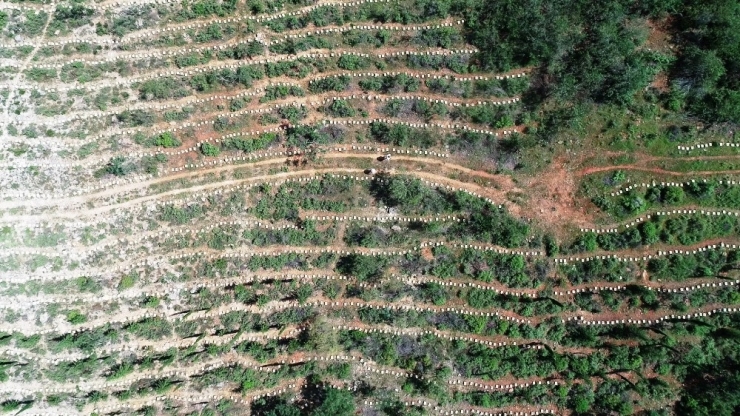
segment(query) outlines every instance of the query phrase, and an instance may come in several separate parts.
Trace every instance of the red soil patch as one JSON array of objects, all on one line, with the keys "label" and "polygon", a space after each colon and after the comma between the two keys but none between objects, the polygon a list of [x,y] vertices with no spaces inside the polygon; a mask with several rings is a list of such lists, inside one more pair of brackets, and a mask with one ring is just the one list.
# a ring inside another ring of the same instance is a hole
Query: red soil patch
[{"label": "red soil patch", "polygon": [[592,212],[589,208],[589,202],[576,197],[578,186],[576,178],[568,164],[568,160],[564,157],[557,157],[552,163],[549,170],[545,173],[531,179],[523,188],[529,189],[533,197],[527,214],[532,218],[537,218],[556,229],[569,222],[582,225],[593,224]]}]

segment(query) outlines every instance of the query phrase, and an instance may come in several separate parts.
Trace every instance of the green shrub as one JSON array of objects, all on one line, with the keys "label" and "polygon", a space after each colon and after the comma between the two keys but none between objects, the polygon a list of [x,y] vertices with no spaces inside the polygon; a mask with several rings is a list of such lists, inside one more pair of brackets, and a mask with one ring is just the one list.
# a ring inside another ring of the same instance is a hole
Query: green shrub
[{"label": "green shrub", "polygon": [[345,100],[334,100],[331,105],[327,109],[327,113],[335,117],[355,117],[356,113],[355,109]]},{"label": "green shrub", "polygon": [[353,71],[367,68],[370,64],[366,58],[355,55],[344,55],[339,58],[337,62],[337,66],[342,69],[349,70]]},{"label": "green shrub", "polygon": [[220,153],[220,148],[217,146],[213,145],[209,143],[202,143],[200,149],[202,154],[206,156],[213,157],[218,156]]},{"label": "green shrub", "polygon": [[53,68],[32,68],[25,71],[25,76],[31,80],[35,82],[44,82],[56,79],[58,75],[57,70]]},{"label": "green shrub", "polygon": [[125,290],[133,287],[136,282],[137,278],[138,277],[134,274],[127,274],[122,277],[118,285],[118,290]]},{"label": "green shrub", "polygon": [[313,93],[321,93],[331,91],[340,92],[345,90],[348,88],[351,78],[346,75],[341,75],[339,76],[329,77],[311,81],[309,84],[309,91]]},{"label": "green shrub", "polygon": [[83,314],[76,310],[72,310],[67,313],[66,318],[67,322],[68,322],[74,325],[83,323],[87,321],[87,317]]},{"label": "green shrub", "polygon": [[155,138],[154,145],[163,147],[168,148],[180,146],[183,143],[179,140],[170,132],[164,132]]}]

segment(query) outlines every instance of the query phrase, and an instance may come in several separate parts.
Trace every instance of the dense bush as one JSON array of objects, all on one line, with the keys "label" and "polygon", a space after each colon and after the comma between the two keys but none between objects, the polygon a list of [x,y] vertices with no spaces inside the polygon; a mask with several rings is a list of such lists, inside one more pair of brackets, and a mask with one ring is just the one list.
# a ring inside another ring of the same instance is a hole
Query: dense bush
[{"label": "dense bush", "polygon": [[688,278],[701,277],[713,277],[730,265],[737,266],[738,261],[737,252],[723,253],[717,250],[711,250],[689,255],[672,255],[651,259],[648,263],[648,270],[657,278],[672,280],[683,280]]},{"label": "dense bush", "polygon": [[373,281],[378,279],[383,275],[387,262],[386,258],[379,256],[374,256],[355,254],[341,256],[337,264],[337,271],[343,275],[355,277],[360,281]]},{"label": "dense bush", "polygon": [[220,153],[220,149],[218,146],[208,143],[202,143],[200,147],[201,153],[206,156],[213,157],[218,156]]},{"label": "dense bush", "polygon": [[[516,67],[541,66],[547,74],[545,88],[551,90],[555,96],[563,100],[585,98],[601,102],[624,103],[630,101],[634,93],[647,85],[663,64],[659,55],[636,48],[645,41],[647,31],[635,23],[638,19],[670,10],[673,2],[653,2],[637,5],[624,1],[595,3],[586,1],[556,1],[543,4],[536,0],[514,3],[489,2],[484,0],[470,0],[463,13],[466,17],[467,40],[479,49],[476,59],[480,67],[497,71],[507,71]],[[535,17],[531,10],[539,10]]]},{"label": "dense bush", "polygon": [[415,147],[428,148],[439,144],[439,139],[430,131],[426,129],[420,129],[398,124],[388,124],[380,122],[372,122],[370,125],[370,134],[375,140],[381,143],[404,147]]},{"label": "dense bush", "polygon": [[654,216],[649,220],[636,227],[632,227],[624,231],[615,233],[585,233],[578,237],[570,247],[570,251],[592,251],[598,248],[605,250],[616,250],[660,243],[672,245],[690,245],[714,238],[736,235],[740,230],[740,223],[737,217],[729,215],[710,216],[699,214],[687,214],[679,216]]},{"label": "dense bush", "polygon": [[55,9],[52,22],[50,24],[48,30],[52,32],[58,30],[62,30],[66,31],[70,29],[78,28],[91,22],[90,18],[93,14],[94,10],[79,4],[74,4],[70,5],[60,4]]},{"label": "dense bush", "polygon": [[[636,215],[646,211],[659,208],[685,205],[689,204],[710,207],[732,208],[740,206],[740,186],[735,185],[721,184],[715,179],[709,179],[705,181],[692,182],[688,185],[676,186],[649,187],[649,188],[636,187],[616,197],[595,196],[591,200],[603,210],[618,218]],[[613,175],[604,179],[605,182],[613,182]]]},{"label": "dense bush", "polygon": [[334,117],[354,117],[356,114],[356,110],[345,100],[335,100],[326,108],[326,112],[330,115]]},{"label": "dense bush", "polygon": [[364,90],[378,91],[384,93],[411,92],[419,91],[420,82],[417,78],[402,74],[393,76],[389,75],[381,77],[373,77],[359,81],[359,86]]},{"label": "dense bush", "polygon": [[146,81],[139,85],[138,89],[141,100],[160,100],[178,98],[184,97],[190,95],[190,93],[183,83],[173,78],[168,77],[166,78],[159,78]]},{"label": "dense bush", "polygon": [[340,92],[346,90],[349,85],[351,78],[346,75],[340,75],[342,76],[329,77],[311,81],[309,84],[309,91],[313,93],[321,93],[325,92],[332,91]]},{"label": "dense bush", "polygon": [[236,137],[228,138],[221,142],[221,148],[224,150],[237,150],[245,152],[252,152],[267,148],[278,143],[279,139],[276,133],[266,133],[256,137],[240,138]]},{"label": "dense bush", "polygon": [[285,98],[289,96],[301,97],[305,95],[305,93],[300,87],[294,86],[278,85],[280,86],[268,86],[265,90],[265,94],[260,100],[260,102],[265,102]]},{"label": "dense bush", "polygon": [[353,71],[367,68],[370,64],[369,59],[355,55],[342,55],[337,62],[337,66],[342,69]]}]

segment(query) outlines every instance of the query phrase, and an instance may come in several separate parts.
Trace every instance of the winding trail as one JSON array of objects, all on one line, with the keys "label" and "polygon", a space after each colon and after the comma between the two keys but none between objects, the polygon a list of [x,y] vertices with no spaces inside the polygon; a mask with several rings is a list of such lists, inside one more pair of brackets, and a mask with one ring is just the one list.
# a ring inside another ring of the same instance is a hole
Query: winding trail
[{"label": "winding trail", "polygon": [[[288,157],[275,158],[242,165],[230,165],[190,172],[183,172],[139,182],[131,183],[91,194],[58,199],[23,201],[0,201],[0,209],[5,210],[22,207],[37,208],[49,206],[63,207],[78,204],[85,204],[95,199],[108,198],[155,185],[182,179],[190,179],[205,175],[211,175],[248,168],[273,165],[284,165]],[[122,209],[153,200],[188,192],[195,192],[222,187],[227,187],[243,183],[282,179],[303,176],[309,176],[327,173],[342,173],[364,175],[364,169],[354,168],[324,168],[300,170],[273,174],[254,176],[245,179],[235,179],[222,181],[215,183],[176,189],[133,199],[120,204],[108,205],[73,212],[69,211],[45,214],[46,218],[55,217],[77,218],[97,214],[114,209]],[[478,171],[452,163],[430,158],[397,155],[393,159],[422,163],[494,181],[512,183],[506,175],[494,175],[486,172]],[[505,193],[497,190],[463,182],[432,173],[412,171],[403,173],[449,184],[461,188],[472,189],[495,197],[503,202]],[[337,152],[321,154],[322,159],[359,159],[377,163],[378,154],[365,154]],[[12,222],[37,216],[4,216],[0,217],[1,222]]]}]

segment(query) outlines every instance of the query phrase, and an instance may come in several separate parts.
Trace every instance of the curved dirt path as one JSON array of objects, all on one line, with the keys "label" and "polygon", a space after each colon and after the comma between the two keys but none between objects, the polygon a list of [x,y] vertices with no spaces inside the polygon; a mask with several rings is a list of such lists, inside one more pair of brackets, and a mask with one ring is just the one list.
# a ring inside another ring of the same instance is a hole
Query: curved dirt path
[{"label": "curved dirt path", "polygon": [[[66,206],[76,204],[84,204],[94,199],[106,198],[147,187],[180,179],[194,178],[198,176],[222,173],[246,168],[282,164],[289,158],[281,158],[264,160],[246,165],[230,165],[190,172],[184,172],[140,182],[131,183],[91,194],[54,200],[16,201],[0,201],[0,209],[5,210],[22,207],[37,208],[47,206]],[[95,208],[63,213],[43,214],[46,218],[53,217],[61,217],[76,218],[99,213],[118,208],[126,208],[152,200],[187,192],[197,192],[213,188],[225,187],[248,182],[256,182],[289,178],[297,176],[309,176],[327,173],[349,173],[364,176],[364,169],[354,168],[322,168],[291,171],[282,173],[253,176],[245,179],[235,179],[177,189],[133,199],[121,204],[107,205]],[[392,160],[401,160],[422,163],[501,182],[505,182],[511,186],[511,179],[503,175],[495,175],[435,159],[420,157],[394,155]],[[488,194],[493,194],[503,202],[505,200],[503,192],[473,184],[466,183],[439,175],[426,172],[409,171],[402,174],[421,177],[444,183],[451,183],[460,188],[471,189]],[[365,154],[338,152],[321,154],[321,159],[363,159],[377,163],[377,154]],[[0,221],[17,221],[23,218],[18,216],[1,216]],[[23,216],[27,218],[37,216]]]},{"label": "curved dirt path", "polygon": [[577,172],[577,176],[584,176],[595,173],[606,172],[617,170],[629,170],[653,173],[657,174],[675,176],[703,176],[729,174],[740,174],[740,170],[727,170],[705,171],[680,172],[667,170],[659,168],[652,168],[633,165],[615,165],[611,166],[602,166],[586,168]]}]

